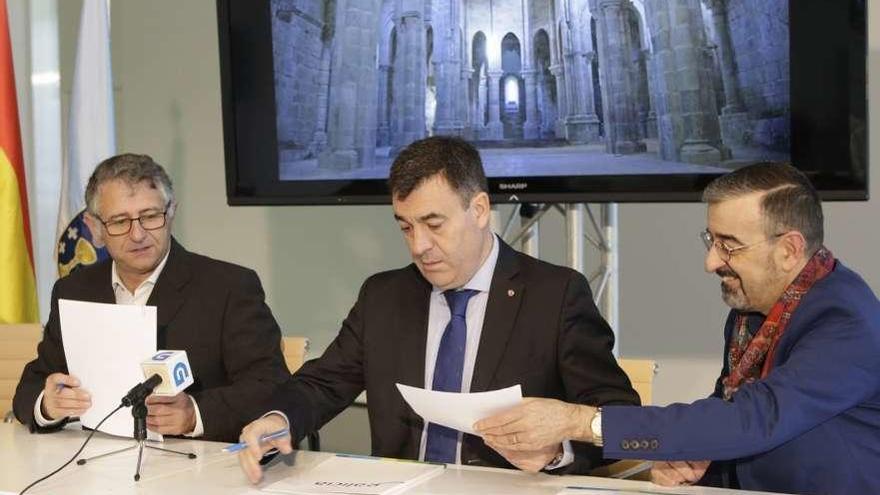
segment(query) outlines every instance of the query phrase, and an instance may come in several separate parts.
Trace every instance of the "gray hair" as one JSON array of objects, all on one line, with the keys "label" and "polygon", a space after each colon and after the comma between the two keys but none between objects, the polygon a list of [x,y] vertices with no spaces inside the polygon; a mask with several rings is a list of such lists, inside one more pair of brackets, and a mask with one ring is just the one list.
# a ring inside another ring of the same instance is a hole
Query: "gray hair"
[{"label": "gray hair", "polygon": [[97,216],[98,192],[100,185],[113,180],[121,180],[132,186],[147,181],[152,189],[158,189],[166,204],[174,202],[174,196],[172,182],[166,171],[149,156],[145,155],[127,153],[111,157],[101,162],[95,169],[89,179],[85,193],[86,206],[90,214]]},{"label": "gray hair", "polygon": [[767,238],[784,231],[798,231],[803,235],[807,243],[806,250],[809,257],[824,244],[824,219],[821,202],[817,192],[805,174],[788,163],[762,162],[741,168],[720,177],[711,182],[703,192],[703,201],[709,204],[721,202],[757,192],[765,192],[761,200],[761,208],[764,219],[764,228]]}]

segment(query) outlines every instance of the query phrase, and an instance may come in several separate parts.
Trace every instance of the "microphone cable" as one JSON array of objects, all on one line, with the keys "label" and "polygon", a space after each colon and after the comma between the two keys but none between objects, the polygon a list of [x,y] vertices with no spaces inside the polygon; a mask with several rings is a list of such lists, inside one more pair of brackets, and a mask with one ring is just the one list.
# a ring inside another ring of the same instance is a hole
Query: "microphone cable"
[{"label": "microphone cable", "polygon": [[23,495],[28,490],[39,483],[58,473],[72,462],[79,456],[93,436],[99,429],[103,423],[119,410],[125,406],[121,404],[117,408],[112,411],[103,418],[90,433],[81,446],[71,459],[70,459],[61,466],[52,472],[33,482],[20,491],[18,495]]}]

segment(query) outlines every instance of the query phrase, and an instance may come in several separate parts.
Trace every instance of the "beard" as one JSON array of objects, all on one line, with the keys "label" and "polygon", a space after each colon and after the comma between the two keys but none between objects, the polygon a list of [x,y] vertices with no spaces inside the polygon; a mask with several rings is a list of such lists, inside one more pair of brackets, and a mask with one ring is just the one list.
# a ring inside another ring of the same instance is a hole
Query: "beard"
[{"label": "beard", "polygon": [[715,271],[718,276],[722,277],[721,288],[723,301],[733,309],[745,312],[764,312],[777,301],[785,287],[784,280],[784,274],[780,271],[773,258],[768,256],[765,261],[766,271],[757,277],[750,278],[749,289],[747,290],[741,276],[727,265]]},{"label": "beard", "polygon": [[722,298],[725,303],[733,309],[741,311],[747,311],[750,307],[750,301],[744,289],[741,279],[738,274],[728,267],[718,269],[715,273],[722,278],[721,286]]}]

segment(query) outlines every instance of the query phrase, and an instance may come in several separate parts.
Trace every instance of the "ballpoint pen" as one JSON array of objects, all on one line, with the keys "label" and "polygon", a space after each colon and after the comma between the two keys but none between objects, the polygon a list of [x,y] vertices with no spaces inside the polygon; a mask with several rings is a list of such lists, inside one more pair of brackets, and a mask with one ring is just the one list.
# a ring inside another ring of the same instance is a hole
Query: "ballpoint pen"
[{"label": "ballpoint pen", "polygon": [[[260,444],[270,440],[283,437],[289,435],[289,431],[287,428],[270,433],[266,434],[260,437]],[[222,449],[225,452],[234,453],[247,448],[248,444],[245,442],[241,442],[232,444]]]}]

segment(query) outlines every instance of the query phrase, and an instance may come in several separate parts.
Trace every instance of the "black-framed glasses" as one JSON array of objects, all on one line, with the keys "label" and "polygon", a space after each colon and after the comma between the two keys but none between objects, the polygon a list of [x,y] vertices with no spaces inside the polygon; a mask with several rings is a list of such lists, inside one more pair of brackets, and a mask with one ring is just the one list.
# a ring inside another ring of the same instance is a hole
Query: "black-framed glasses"
[{"label": "black-framed glasses", "polygon": [[122,236],[128,234],[131,230],[133,222],[138,221],[142,229],[149,231],[161,229],[166,225],[167,215],[170,210],[170,202],[166,204],[165,210],[157,212],[150,213],[133,218],[125,218],[109,221],[105,221],[99,218],[109,236]]},{"label": "black-framed glasses", "polygon": [[714,247],[720,259],[726,263],[730,261],[734,254],[741,252],[749,248],[777,239],[787,232],[779,233],[751,244],[744,245],[733,247],[728,246],[724,241],[715,238],[713,234],[707,230],[703,230],[699,235],[708,252]]}]

